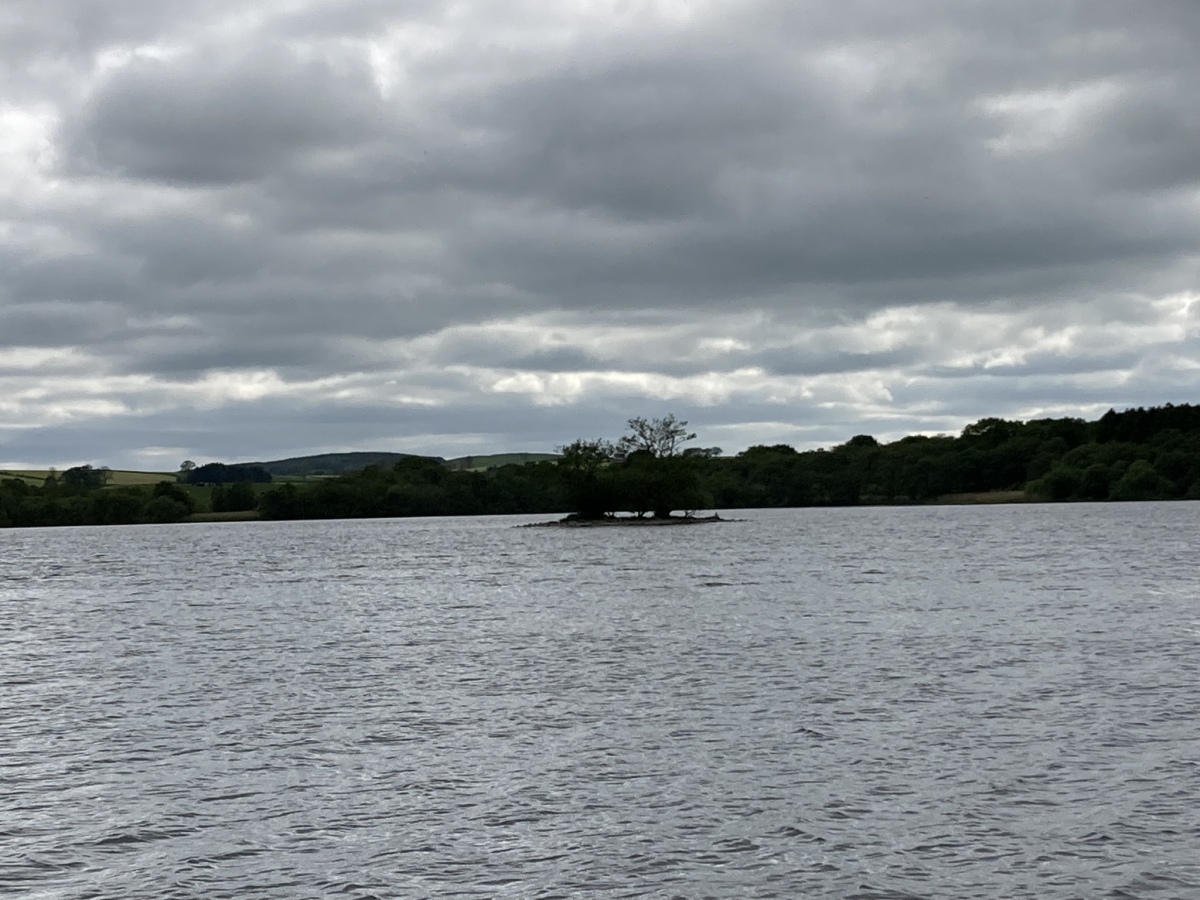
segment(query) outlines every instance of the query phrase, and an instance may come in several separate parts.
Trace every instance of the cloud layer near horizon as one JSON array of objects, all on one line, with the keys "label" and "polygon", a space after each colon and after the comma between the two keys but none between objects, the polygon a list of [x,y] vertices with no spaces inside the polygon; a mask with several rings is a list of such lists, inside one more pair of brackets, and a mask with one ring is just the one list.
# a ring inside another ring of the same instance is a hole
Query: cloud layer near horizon
[{"label": "cloud layer near horizon", "polygon": [[183,458],[265,458],[334,449],[397,449],[441,454],[550,449],[579,435],[618,434],[628,415],[680,413],[708,445],[831,444],[865,431],[887,439],[915,431],[955,431],[979,416],[1096,415],[1113,405],[1200,401],[1200,4],[961,2],[586,2],[560,5],[415,2],[215,2],[119,0],[90,18],[69,0],[10,1],[0,13],[0,148],[0,464],[72,462],[171,469]]}]

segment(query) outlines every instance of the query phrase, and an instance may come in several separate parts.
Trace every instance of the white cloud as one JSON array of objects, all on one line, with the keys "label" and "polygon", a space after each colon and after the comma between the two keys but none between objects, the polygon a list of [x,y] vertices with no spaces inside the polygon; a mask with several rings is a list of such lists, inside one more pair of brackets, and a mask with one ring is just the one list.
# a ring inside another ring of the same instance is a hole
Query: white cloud
[{"label": "white cloud", "polygon": [[1004,126],[1004,133],[985,142],[989,149],[999,157],[1031,155],[1053,151],[1087,130],[1088,122],[1113,107],[1124,91],[1120,84],[1110,80],[1100,80],[1095,82],[1054,89],[1030,90],[980,98],[978,105],[985,114],[998,120]]}]

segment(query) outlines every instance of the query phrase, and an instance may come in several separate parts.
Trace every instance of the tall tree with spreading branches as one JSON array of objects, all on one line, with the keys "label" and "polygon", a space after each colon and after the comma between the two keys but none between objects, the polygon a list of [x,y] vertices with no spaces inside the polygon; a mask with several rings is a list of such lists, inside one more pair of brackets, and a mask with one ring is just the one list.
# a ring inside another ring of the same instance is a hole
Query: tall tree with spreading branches
[{"label": "tall tree with spreading branches", "polygon": [[681,452],[683,444],[698,437],[695,433],[688,431],[687,421],[677,419],[674,414],[669,414],[660,419],[630,418],[627,423],[630,433],[622,437],[618,443],[618,447],[624,455],[628,456],[640,451],[661,458],[678,456]]}]

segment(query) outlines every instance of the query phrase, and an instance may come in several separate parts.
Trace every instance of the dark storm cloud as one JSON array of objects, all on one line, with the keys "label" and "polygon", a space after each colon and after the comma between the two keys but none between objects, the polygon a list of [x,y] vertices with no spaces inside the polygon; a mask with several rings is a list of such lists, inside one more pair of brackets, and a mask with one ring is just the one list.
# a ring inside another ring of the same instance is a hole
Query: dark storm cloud
[{"label": "dark storm cloud", "polygon": [[[581,426],[641,401],[693,412],[736,440],[863,427],[931,430],[960,415],[1157,401],[1196,370],[1200,308],[1177,299],[1200,284],[1200,3],[848,1],[651,3],[627,7],[358,2],[260,3],[116,0],[100,10],[66,0],[10,1],[0,12],[0,68],[10,83],[0,193],[0,353],[70,349],[80,369],[76,389],[56,378],[0,384],[0,425],[32,421],[65,441],[80,416],[135,447],[173,446],[186,438],[153,440],[145,409],[175,434],[170,403],[202,405],[219,442],[241,426],[246,409],[279,404],[259,419],[279,447],[305,432],[295,423],[362,409],[340,433],[364,441],[481,431],[530,439],[480,409]],[[392,431],[369,424],[399,397],[409,404]]]}]

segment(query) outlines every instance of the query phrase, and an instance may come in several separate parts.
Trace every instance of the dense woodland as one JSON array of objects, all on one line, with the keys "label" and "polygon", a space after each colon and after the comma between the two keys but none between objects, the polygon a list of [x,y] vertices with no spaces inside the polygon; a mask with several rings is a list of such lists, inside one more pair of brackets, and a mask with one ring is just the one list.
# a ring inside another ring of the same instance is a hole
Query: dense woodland
[{"label": "dense woodland", "polygon": [[926,503],[956,495],[1009,491],[1034,501],[1200,499],[1200,406],[1168,406],[1108,413],[1095,423],[1069,418],[1022,422],[988,418],[967,426],[959,436],[911,436],[886,445],[862,434],[830,449],[800,452],[786,445],[757,446],[731,457],[716,449],[684,448],[694,436],[676,418],[630,420],[630,432],[616,441],[578,440],[562,449],[561,459],[473,471],[450,468],[438,458],[406,457],[390,466],[370,465],[355,473],[300,483],[268,484],[260,470],[246,474],[234,466],[197,467],[180,473],[179,482],[140,487],[108,487],[104,469],[78,466],[35,486],[18,479],[0,479],[0,526],[110,524],[183,521],[193,513],[254,510],[268,519],[371,517],[571,512],[589,519],[617,513],[650,516],[704,509]]}]

